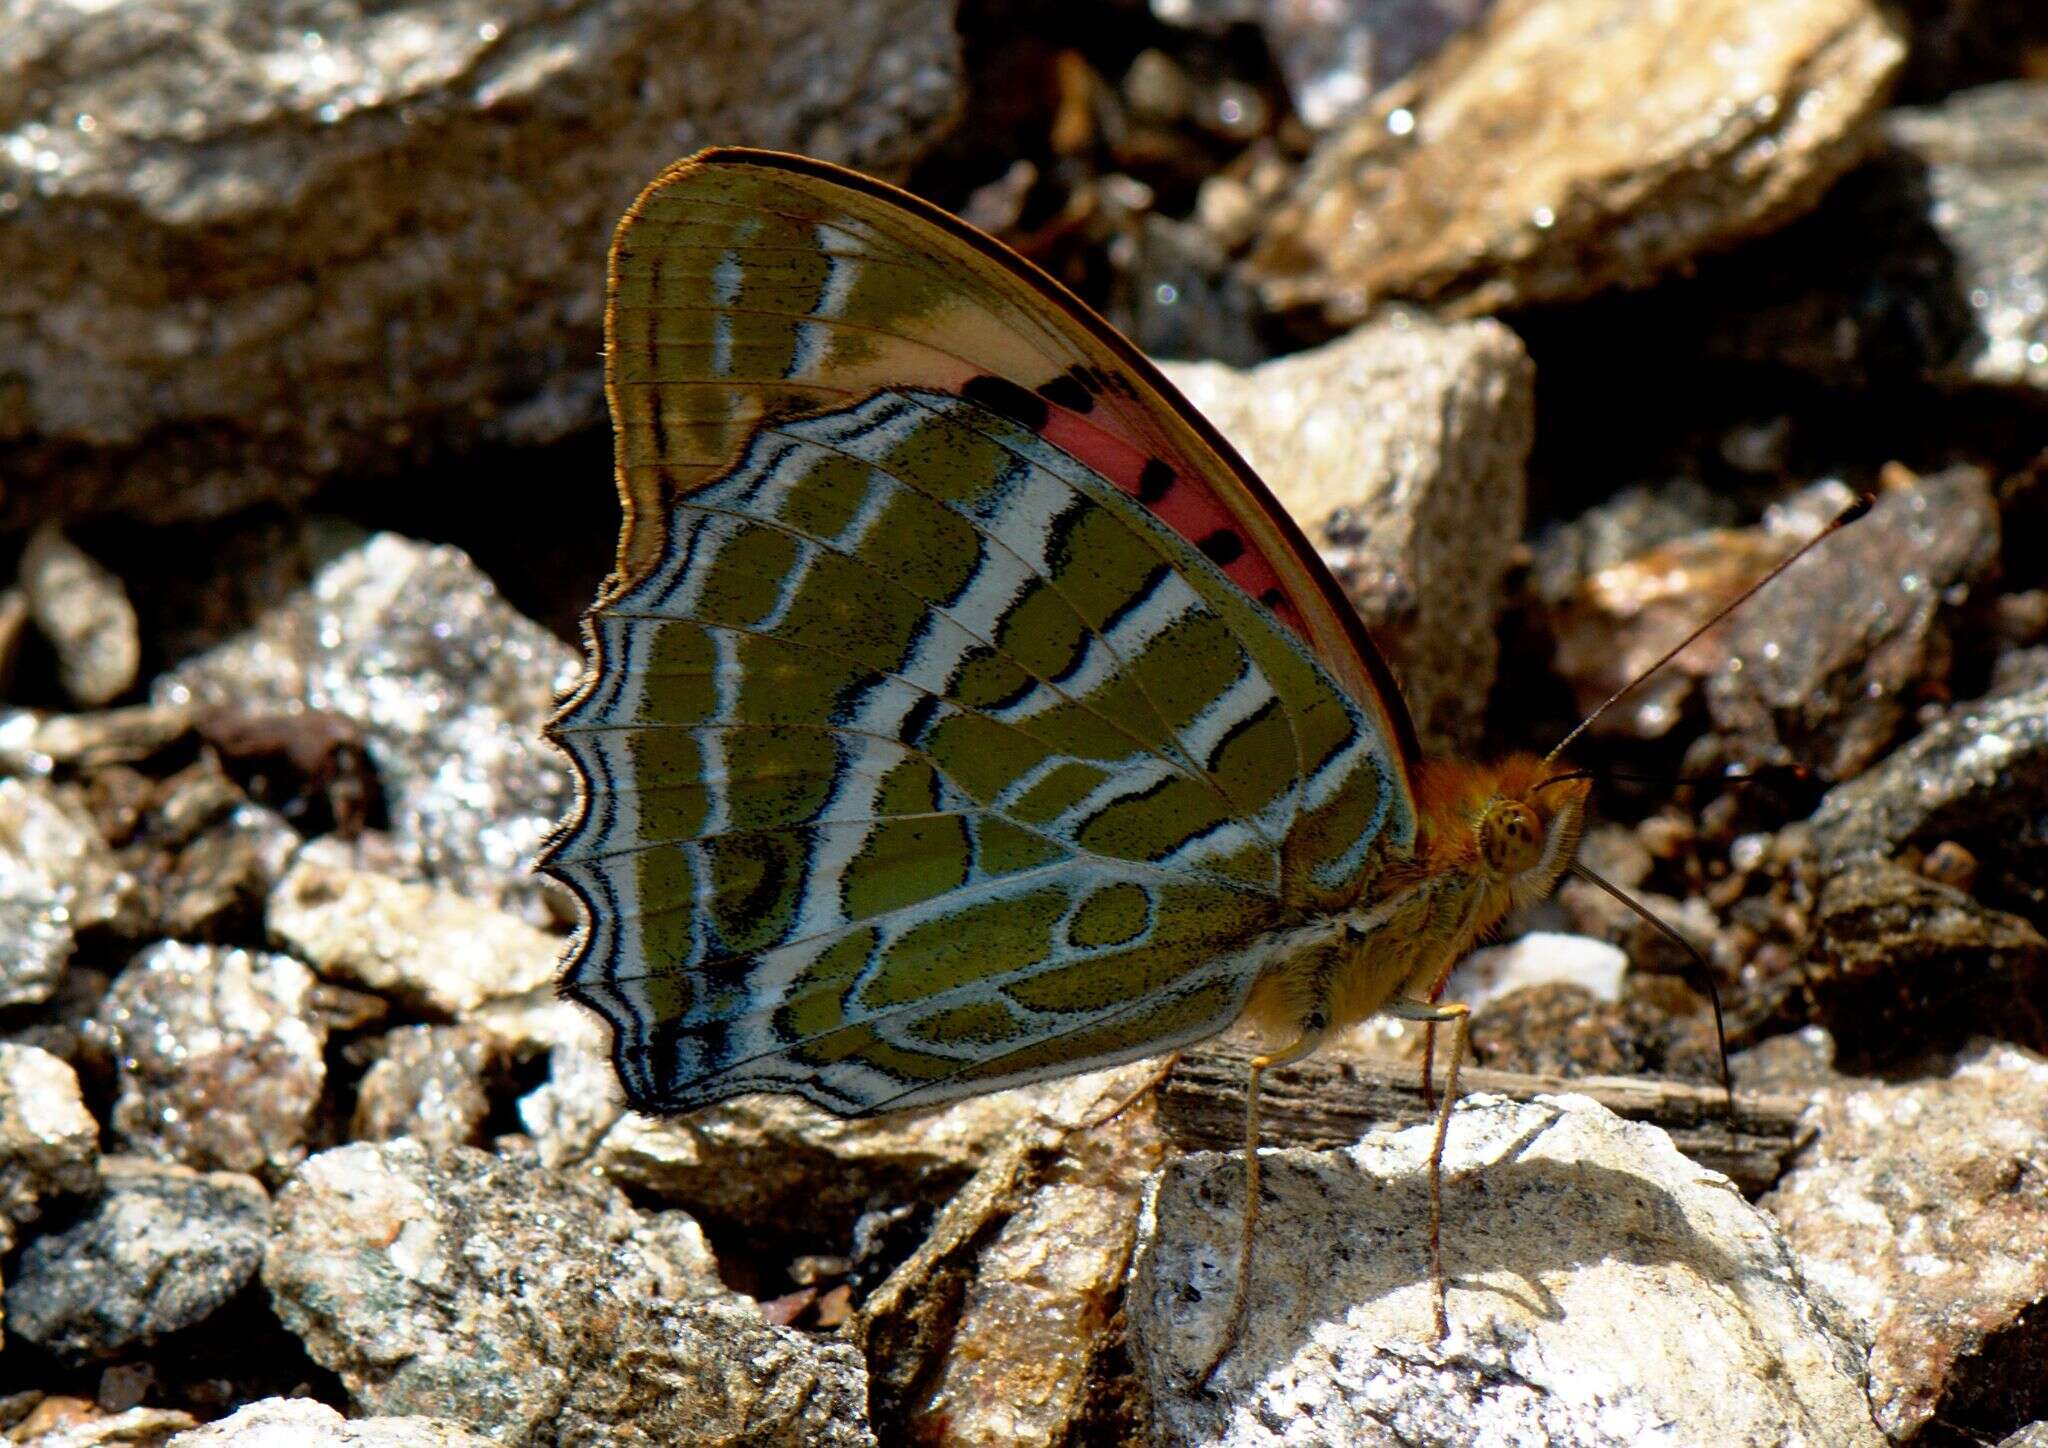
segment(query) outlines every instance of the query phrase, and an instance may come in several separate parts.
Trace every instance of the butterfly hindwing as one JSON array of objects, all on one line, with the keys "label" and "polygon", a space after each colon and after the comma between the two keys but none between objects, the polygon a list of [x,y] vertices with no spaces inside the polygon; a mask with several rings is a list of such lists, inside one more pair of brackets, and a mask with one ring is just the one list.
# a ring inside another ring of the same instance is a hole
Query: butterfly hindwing
[{"label": "butterfly hindwing", "polygon": [[[1095,463],[1129,442],[1062,444],[1038,393],[983,369],[994,351],[1019,368],[1091,366],[1064,311],[1023,304],[980,252],[949,256],[922,215],[802,172],[793,195],[751,175],[693,196],[683,242],[644,243],[636,218],[673,213],[661,187],[729,173],[715,161],[656,184],[622,228],[614,260],[613,395],[630,523],[618,581],[591,617],[594,670],[552,726],[584,782],[580,809],[552,844],[547,866],[584,898],[590,917],[564,985],[611,1020],[621,1078],[635,1107],[673,1112],[749,1090],[795,1091],[846,1114],[933,1102],[1161,1051],[1226,1027],[1287,930],[1308,912],[1362,888],[1382,850],[1413,838],[1402,745],[1380,707],[1361,707],[1218,559]],[[1173,414],[1126,371],[1102,367],[1103,392]]]}]

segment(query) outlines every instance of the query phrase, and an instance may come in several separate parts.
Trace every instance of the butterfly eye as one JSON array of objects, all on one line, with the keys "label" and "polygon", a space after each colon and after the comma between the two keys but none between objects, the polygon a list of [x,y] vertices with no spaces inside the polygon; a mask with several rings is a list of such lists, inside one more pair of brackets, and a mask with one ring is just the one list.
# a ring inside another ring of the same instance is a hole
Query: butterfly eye
[{"label": "butterfly eye", "polygon": [[1543,827],[1535,811],[1525,804],[1513,800],[1497,802],[1489,807],[1480,824],[1479,841],[1482,854],[1489,867],[1499,874],[1516,875],[1534,866],[1541,858],[1543,847]]}]

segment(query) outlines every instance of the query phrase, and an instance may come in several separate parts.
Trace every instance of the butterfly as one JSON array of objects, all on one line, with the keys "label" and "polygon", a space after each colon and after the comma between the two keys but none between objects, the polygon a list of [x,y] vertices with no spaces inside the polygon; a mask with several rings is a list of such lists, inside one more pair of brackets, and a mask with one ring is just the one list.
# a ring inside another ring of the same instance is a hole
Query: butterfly
[{"label": "butterfly", "polygon": [[844,1116],[924,1106],[1171,1052],[1248,1020],[1267,1044],[1248,1081],[1245,1233],[1224,1356],[1242,1323],[1256,1203],[1259,1075],[1379,1011],[1454,1028],[1431,1187],[1438,1331],[1445,1330],[1436,1187],[1466,1008],[1435,999],[1452,964],[1515,906],[1548,893],[1574,857],[1589,787],[1586,777],[1533,754],[1484,763],[1422,753],[1394,677],[1325,564],[1242,458],[1129,342],[1056,282],[1000,243],[906,192],[814,159],[723,147],[678,162],[647,188],[620,224],[610,258],[605,361],[624,520],[615,571],[584,624],[591,667],[548,727],[579,777],[578,799],[542,862],[585,907],[561,988],[610,1023],[617,1076],[634,1110],[678,1114],[747,1092],[791,1092]]}]

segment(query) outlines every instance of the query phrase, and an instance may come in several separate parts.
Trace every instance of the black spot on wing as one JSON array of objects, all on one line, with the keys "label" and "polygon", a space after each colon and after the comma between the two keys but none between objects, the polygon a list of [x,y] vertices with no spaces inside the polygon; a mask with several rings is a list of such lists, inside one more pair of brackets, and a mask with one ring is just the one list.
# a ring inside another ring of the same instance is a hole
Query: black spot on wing
[{"label": "black spot on wing", "polygon": [[1052,404],[1080,414],[1091,412],[1095,404],[1093,394],[1071,374],[1062,374],[1039,386],[1037,390],[1039,395]]},{"label": "black spot on wing", "polygon": [[1220,528],[1201,539],[1197,545],[1200,551],[1220,567],[1226,567],[1244,555],[1245,547],[1242,539],[1234,529]]},{"label": "black spot on wing", "polygon": [[990,374],[983,374],[970,379],[960,390],[964,399],[1006,418],[1033,432],[1043,431],[1049,417],[1049,409],[1046,401],[1013,381]]},{"label": "black spot on wing", "polygon": [[1137,496],[1140,502],[1148,506],[1155,506],[1164,499],[1173,487],[1177,479],[1173,468],[1161,459],[1155,457],[1147,460],[1140,472]]},{"label": "black spot on wing", "polygon": [[1268,608],[1278,608],[1285,600],[1285,595],[1279,587],[1268,587],[1259,596],[1259,601]]}]

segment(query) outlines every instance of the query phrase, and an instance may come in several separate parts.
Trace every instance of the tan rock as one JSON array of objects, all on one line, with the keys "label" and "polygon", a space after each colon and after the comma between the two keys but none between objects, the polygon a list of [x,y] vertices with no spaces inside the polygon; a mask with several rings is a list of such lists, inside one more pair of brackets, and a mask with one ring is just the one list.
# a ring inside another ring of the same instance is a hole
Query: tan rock
[{"label": "tan rock", "polygon": [[1419,314],[1395,314],[1328,345],[1241,371],[1210,363],[1167,364],[1168,375],[1241,451],[1330,562],[1393,665],[1423,739],[1438,745],[1473,742],[1497,660],[1495,626],[1510,552],[1521,534],[1524,511],[1524,462],[1533,434],[1533,368],[1515,336],[1494,322],[1446,325]]},{"label": "tan rock", "polygon": [[562,943],[511,915],[452,892],[308,859],[295,866],[272,893],[267,915],[268,931],[323,974],[452,1017],[466,1016],[488,1002],[514,999],[546,990],[553,979]]},{"label": "tan rock", "polygon": [[1137,1427],[1132,1411],[1105,1412],[1100,1400],[1132,1387],[1110,1382],[1104,1359],[1121,1343],[1121,1304],[1145,1182],[1165,1152],[1149,1097],[1093,1130],[1070,1127],[1111,1108],[1152,1073],[1151,1062],[1070,1082],[1049,1111],[1013,1134],[944,1211],[925,1244],[867,1300],[854,1332],[868,1353],[878,1436],[951,1448],[1003,1448],[1128,1439]]},{"label": "tan rock", "polygon": [[1769,229],[1804,210],[1872,144],[1875,119],[1906,46],[1870,0],[1508,0],[1469,40],[1450,47],[1322,146],[1252,260],[1272,306],[1319,305],[1336,322],[1354,321],[1385,298],[1415,298],[1461,316],[1646,283],[1704,252]]}]

